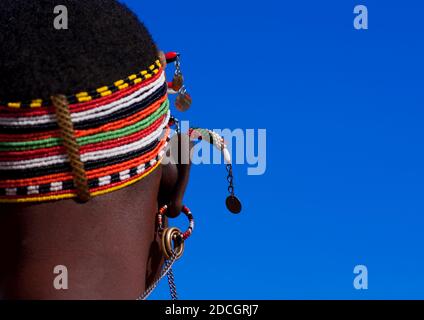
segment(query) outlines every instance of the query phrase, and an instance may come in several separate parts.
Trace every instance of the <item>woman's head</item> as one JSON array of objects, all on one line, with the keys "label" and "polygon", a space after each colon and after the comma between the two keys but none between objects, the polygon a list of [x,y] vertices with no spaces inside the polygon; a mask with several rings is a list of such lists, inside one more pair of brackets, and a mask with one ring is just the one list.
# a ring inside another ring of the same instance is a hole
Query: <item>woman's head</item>
[{"label": "woman's head", "polygon": [[[0,254],[4,262],[0,267],[0,291],[11,297],[48,298],[130,298],[144,288],[144,284],[151,281],[160,266],[161,256],[156,243],[155,217],[158,207],[166,203],[170,205],[170,214],[175,215],[180,211],[183,196],[188,181],[189,165],[159,164],[168,140],[167,122],[169,118],[169,105],[166,98],[166,83],[158,49],[144,26],[127,7],[114,0],[62,0],[3,0],[0,4],[0,38],[3,49],[0,53],[0,101],[5,102],[0,107],[0,200],[13,204],[3,205],[0,220]],[[73,201],[76,185],[74,168],[70,158],[76,154],[84,170],[87,187],[95,197],[86,204],[79,204]],[[74,282],[68,291],[57,290],[52,286],[54,265],[66,265]],[[51,103],[51,95],[66,95],[68,105],[64,107],[70,115],[64,126],[59,124],[58,106]],[[54,9],[58,4],[67,7],[68,29],[54,28]],[[75,150],[69,150],[65,136],[79,147]],[[31,294],[24,288],[31,287]]]},{"label": "woman's head", "polygon": [[[38,98],[48,99],[52,94],[70,94],[104,86],[138,71],[147,69],[158,57],[158,50],[150,34],[145,27],[127,7],[114,0],[92,0],[88,1],[70,0],[57,1],[53,0],[2,0],[1,4],[0,21],[1,31],[0,36],[2,47],[0,54],[0,99],[11,101]],[[59,15],[54,13],[54,8],[60,5],[67,7],[68,29],[55,29],[54,20]]]}]

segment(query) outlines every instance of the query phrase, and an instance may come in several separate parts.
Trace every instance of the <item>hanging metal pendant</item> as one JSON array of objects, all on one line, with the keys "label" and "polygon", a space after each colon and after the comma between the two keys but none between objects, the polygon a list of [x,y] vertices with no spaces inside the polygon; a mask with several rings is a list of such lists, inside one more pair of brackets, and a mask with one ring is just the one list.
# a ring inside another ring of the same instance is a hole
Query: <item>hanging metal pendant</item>
[{"label": "hanging metal pendant", "polygon": [[161,242],[162,246],[162,250],[167,260],[171,259],[171,258],[175,252],[175,259],[177,260],[181,258],[184,252],[185,242],[181,240],[181,236],[182,232],[177,228],[173,227],[174,228],[168,228],[164,229],[162,236]]},{"label": "hanging metal pendant", "polygon": [[179,91],[181,90],[184,84],[184,78],[182,74],[180,73],[176,73],[172,81],[172,89],[178,92]]},{"label": "hanging metal pendant", "polygon": [[234,214],[238,214],[240,213],[242,209],[242,205],[239,199],[234,195],[231,195],[227,197],[226,202],[227,209],[232,213]]},{"label": "hanging metal pendant", "polygon": [[192,99],[190,95],[188,94],[184,88],[182,89],[181,89],[176,99],[175,104],[176,107],[179,111],[184,112],[190,109],[192,103]]}]

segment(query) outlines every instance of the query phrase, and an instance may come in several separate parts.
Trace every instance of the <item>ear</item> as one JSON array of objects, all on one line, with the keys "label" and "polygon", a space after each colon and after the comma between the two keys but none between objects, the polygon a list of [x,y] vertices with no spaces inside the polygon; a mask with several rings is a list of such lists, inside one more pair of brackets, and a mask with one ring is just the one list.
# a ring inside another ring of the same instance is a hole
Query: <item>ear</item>
[{"label": "ear", "polygon": [[159,59],[161,63],[163,68],[166,68],[167,64],[167,62],[166,57],[164,52],[159,50],[158,53]]},{"label": "ear", "polygon": [[187,135],[182,135],[178,134],[171,139],[167,153],[167,164],[162,165],[162,171],[161,184],[158,202],[159,202],[159,206],[168,205],[167,216],[172,218],[176,217],[181,213],[185,191],[188,184],[191,164],[190,159],[190,154],[193,144]]}]

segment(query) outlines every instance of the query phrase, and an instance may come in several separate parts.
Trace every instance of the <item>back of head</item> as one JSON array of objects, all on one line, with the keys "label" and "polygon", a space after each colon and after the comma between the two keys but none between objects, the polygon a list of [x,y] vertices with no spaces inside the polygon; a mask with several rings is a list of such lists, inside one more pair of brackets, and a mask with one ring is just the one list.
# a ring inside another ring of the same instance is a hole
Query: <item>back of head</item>
[{"label": "back of head", "polygon": [[[135,298],[144,288],[143,284],[157,268],[161,258],[152,259],[155,253],[155,216],[164,168],[156,164],[164,146],[163,129],[169,116],[164,76],[158,60],[158,51],[147,29],[127,7],[114,0],[1,0],[0,5],[0,170],[0,198],[12,205],[1,204],[0,228],[0,295],[10,298]],[[73,189],[71,173],[64,146],[60,142],[59,133],[50,97],[57,94],[73,97],[68,108],[75,127],[75,141],[80,143],[81,160],[85,166],[89,190],[100,195],[83,206],[71,200]],[[58,291],[52,286],[53,266],[66,265],[70,273],[70,290]],[[55,6],[66,6],[68,19],[68,29],[54,28]],[[177,177],[174,166],[166,179],[167,190],[172,191]],[[148,170],[151,174],[144,178]]]},{"label": "back of head", "polygon": [[[88,1],[78,0],[1,0],[0,5],[0,42],[2,49],[0,53],[0,100],[5,101],[24,101],[36,98],[48,99],[52,94],[71,94],[93,88],[97,88],[123,78],[137,71],[147,69],[150,64],[157,59],[158,54],[157,49],[147,29],[127,7],[114,0],[92,0]],[[54,20],[57,16],[53,10],[60,5],[67,7],[68,29],[55,29]]]}]

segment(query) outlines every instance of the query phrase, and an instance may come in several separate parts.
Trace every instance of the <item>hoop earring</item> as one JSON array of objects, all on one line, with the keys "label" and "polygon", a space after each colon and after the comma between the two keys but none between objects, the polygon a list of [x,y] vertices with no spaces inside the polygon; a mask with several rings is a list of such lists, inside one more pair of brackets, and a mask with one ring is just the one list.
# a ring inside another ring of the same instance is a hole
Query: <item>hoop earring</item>
[{"label": "hoop earring", "polygon": [[185,246],[185,242],[191,235],[194,229],[194,219],[192,214],[189,208],[183,205],[182,211],[186,216],[189,222],[189,226],[187,230],[183,233],[178,227],[172,227],[164,228],[164,217],[168,209],[167,204],[159,210],[158,215],[158,232],[161,238],[161,248],[164,255],[167,260],[171,259],[174,255],[176,261],[183,256]]}]

